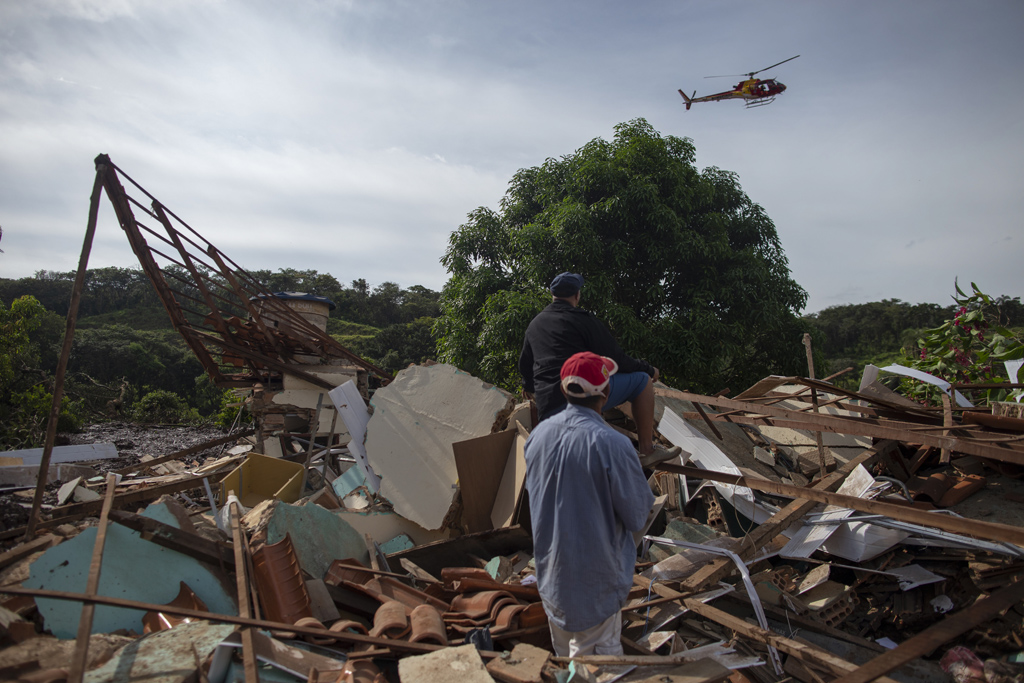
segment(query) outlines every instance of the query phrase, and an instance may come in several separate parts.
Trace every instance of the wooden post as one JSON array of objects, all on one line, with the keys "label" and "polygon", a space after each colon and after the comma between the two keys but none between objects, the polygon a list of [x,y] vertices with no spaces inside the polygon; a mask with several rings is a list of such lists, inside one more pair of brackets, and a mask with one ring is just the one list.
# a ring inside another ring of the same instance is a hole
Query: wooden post
[{"label": "wooden post", "polygon": [[39,518],[43,496],[48,477],[48,471],[55,440],[56,429],[64,393],[64,380],[71,350],[80,302],[92,244],[96,228],[101,191],[103,186],[102,175],[106,166],[100,162],[106,157],[97,157],[95,181],[91,197],[88,221],[77,273],[66,318],[66,328],[61,353],[55,374],[53,395],[39,471],[32,509],[26,529],[25,539],[29,540],[34,534]]},{"label": "wooden post", "polygon": [[[815,440],[819,462],[819,479],[824,479],[827,469],[826,457],[823,442],[823,438],[821,432],[815,432]],[[808,369],[808,377],[813,380],[815,377],[815,372],[811,336],[808,332],[803,335],[803,343],[806,350]],[[811,397],[813,408],[813,412],[818,413],[818,400],[816,388],[811,387]]]},{"label": "wooden post", "polygon": [[[317,405],[310,424],[310,436],[303,471],[302,483],[300,489],[300,496],[305,496],[305,489],[308,478],[308,471],[312,460],[315,444],[315,440],[319,427],[319,417],[323,402],[324,395],[321,391],[318,396]],[[328,454],[330,449],[330,444],[328,444]]]},{"label": "wooden post", "polygon": [[[238,504],[233,501],[230,505],[230,522],[234,552],[237,593],[238,597],[239,616],[245,618],[252,618],[252,610],[249,598],[249,587],[247,577],[246,554],[246,543],[239,519]],[[244,669],[246,683],[259,683],[259,678],[255,647],[252,628],[243,628],[241,632]]]},{"label": "wooden post", "polygon": [[[98,592],[102,561],[109,516],[113,501],[117,478],[112,474],[108,474],[106,492],[100,517],[90,567],[85,596],[95,596]],[[86,603],[82,608],[76,640],[76,647],[68,676],[69,683],[82,683],[87,664],[88,649],[96,604]]]}]

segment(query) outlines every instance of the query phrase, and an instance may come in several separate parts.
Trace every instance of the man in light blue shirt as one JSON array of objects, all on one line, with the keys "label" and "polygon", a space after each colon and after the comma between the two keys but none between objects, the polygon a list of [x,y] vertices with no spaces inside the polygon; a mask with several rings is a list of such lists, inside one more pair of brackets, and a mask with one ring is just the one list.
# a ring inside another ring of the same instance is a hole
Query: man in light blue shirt
[{"label": "man in light blue shirt", "polygon": [[609,378],[618,368],[613,360],[585,351],[569,358],[561,369],[561,387],[569,403],[567,408],[539,424],[525,443],[526,485],[529,496],[538,584],[557,655],[622,654],[620,610],[631,587],[637,551],[631,533],[643,529],[654,500],[631,441],[605,423],[600,413],[609,393]]}]

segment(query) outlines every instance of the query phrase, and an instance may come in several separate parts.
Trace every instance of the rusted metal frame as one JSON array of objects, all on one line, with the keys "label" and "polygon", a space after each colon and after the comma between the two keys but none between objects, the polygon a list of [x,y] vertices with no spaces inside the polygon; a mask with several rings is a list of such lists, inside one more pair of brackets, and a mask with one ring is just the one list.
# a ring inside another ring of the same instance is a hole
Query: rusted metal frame
[{"label": "rusted metal frame", "polygon": [[38,523],[56,435],[56,430],[64,394],[64,380],[72,346],[77,319],[88,263],[97,223],[102,184],[102,166],[98,158],[93,190],[90,199],[90,206],[87,225],[78,267],[66,318],[66,326],[60,355],[55,373],[53,393],[35,491],[31,511],[26,529],[25,540],[31,539]]},{"label": "rusted metal frame", "polygon": [[305,380],[327,389],[335,388],[330,382],[316,375],[298,370],[276,360],[230,341],[221,339],[209,334],[192,329],[192,333],[209,342],[240,354],[248,354],[255,360],[269,367]]},{"label": "rusted metal frame", "polygon": [[[222,257],[235,268],[237,273],[248,279],[258,292],[266,296],[266,301],[280,303],[282,315],[289,319],[295,318],[300,327],[309,327],[312,336],[322,340],[333,349],[359,366],[386,380],[392,379],[393,375],[358,356],[329,336],[321,332],[314,326],[274,297],[272,292],[267,289],[240,266],[217,248]],[[127,194],[117,179],[116,175],[123,177],[151,200],[159,202],[156,198],[114,164],[107,159],[112,170],[117,172],[114,179],[122,197],[127,197]],[[199,234],[196,230],[174,213],[171,209],[164,207],[167,214],[172,217],[199,239],[207,244],[209,248],[216,249],[214,245]],[[142,258],[139,250],[135,249],[136,245],[133,241],[132,245],[143,266],[160,295],[161,291]],[[204,350],[196,353],[200,360],[209,372],[209,366],[204,362],[202,356],[208,353]],[[160,296],[174,323],[179,317],[175,316],[168,307],[167,302]],[[134,225],[134,219],[129,207],[120,207],[131,217],[131,221]],[[150,256],[149,260],[155,270],[159,272],[159,268]],[[221,376],[218,369],[215,381]],[[138,238],[145,244],[139,233]],[[119,206],[115,201],[115,211]],[[119,219],[122,215],[118,211]],[[125,227],[124,220],[121,227]],[[111,193],[108,188],[108,196]],[[162,284],[166,289],[166,283]],[[162,275],[159,280],[162,282]],[[129,234],[130,243],[132,241]]]},{"label": "rusted metal frame", "polygon": [[159,267],[156,263],[128,205],[124,188],[120,183],[114,166],[105,155],[100,155],[97,160],[103,159],[108,164],[102,174],[104,188],[113,206],[121,227],[125,232],[133,251],[156,291],[175,328],[180,334],[209,374],[216,381],[223,378],[219,368],[202,344],[197,343],[181,330],[190,323],[184,318],[173,292],[167,284]]},{"label": "rusted metal frame", "polygon": [[[152,234],[162,241],[175,248],[181,256],[184,262],[179,261],[169,255],[155,249],[150,248],[168,261],[174,264],[190,270],[197,287],[201,289],[203,282],[212,284],[221,290],[229,291],[229,288],[218,282],[208,274],[198,270],[194,272],[189,268],[188,261],[196,263],[211,272],[220,272],[217,268],[192,253],[180,242],[180,238],[189,239],[167,223],[163,223],[166,218],[166,214],[163,219],[158,218],[173,239],[169,240],[152,229],[140,224],[140,228]],[[229,306],[237,305],[237,303],[217,292],[212,292],[213,296]],[[176,278],[184,283],[189,284],[184,279]],[[193,242],[197,249],[202,249]],[[167,208],[160,205],[165,211]]]},{"label": "rusted metal frame", "polygon": [[[157,254],[167,261],[184,268],[188,269],[187,265],[178,261],[172,257],[156,248],[148,247],[151,252]],[[195,284],[198,290],[200,288],[198,282],[187,280],[173,273],[164,273],[165,276],[175,280],[187,286]],[[198,304],[209,304],[205,301],[194,297],[184,292],[174,292],[184,298],[195,302]],[[234,305],[236,303],[213,291],[213,296],[229,306]],[[210,278],[203,276],[200,272],[199,277],[203,278],[207,281],[217,285],[223,287]],[[200,311],[189,310],[189,312],[202,316]]]},{"label": "rusted metal frame", "polygon": [[[876,421],[820,414],[807,414],[768,406],[747,404],[730,399],[710,397],[674,390],[662,389],[660,394],[728,409],[736,409],[791,421],[793,423],[779,425],[795,428],[902,441],[911,441],[941,448],[947,445],[953,450],[1003,461],[1024,464],[1024,451],[1002,447],[973,443],[968,439],[927,435],[913,432],[901,423],[891,426]],[[732,417],[733,421],[742,421],[743,418]],[[779,424],[778,420],[773,420],[774,424]]]},{"label": "rusted metal frame", "polygon": [[[196,345],[204,347],[207,359],[217,368],[217,375],[215,375],[207,369],[216,386],[224,386],[231,378],[233,373],[226,373],[221,370],[220,363],[215,362],[213,353],[206,346],[206,341],[209,340],[217,341],[219,338],[201,331],[189,325],[178,330],[179,334],[185,337],[191,336],[195,338]],[[250,369],[259,374],[261,369],[250,362]],[[246,354],[251,352],[248,348],[236,345],[239,348],[245,349]],[[219,344],[218,345],[223,346],[226,344]],[[198,358],[202,362],[203,358]]]},{"label": "rusted metal frame", "polygon": [[[108,522],[116,486],[116,477],[109,473],[106,480],[107,488],[103,501],[86,586],[86,596],[95,596],[98,591],[105,543],[108,527]],[[87,666],[88,649],[96,604],[87,603],[82,606],[76,640],[76,645],[67,680],[71,683],[81,683]]]},{"label": "rusted metal frame", "polygon": [[181,459],[190,455],[255,434],[255,429],[248,429],[243,431],[206,441],[172,453],[142,463],[111,471],[117,474],[126,474],[147,469],[156,465]]},{"label": "rusted metal frame", "polygon": [[160,204],[154,202],[154,207],[159,219],[164,226],[178,251],[185,263],[185,267],[191,275],[196,286],[200,291],[213,319],[214,325],[225,337],[232,335],[219,309],[196,268],[191,258],[174,229],[170,223]]},{"label": "rusted metal frame", "polygon": [[775,495],[814,501],[867,513],[885,516],[896,520],[938,529],[990,541],[1011,543],[1024,548],[1024,528],[1005,524],[975,520],[934,513],[916,508],[808,488],[797,487],[751,477],[739,476],[692,467],[661,463],[655,469],[748,488]]},{"label": "rusted metal frame", "polygon": [[[237,503],[230,503],[230,524],[232,536],[239,616],[246,618],[252,618],[252,611],[249,599],[250,596],[245,557],[247,548],[244,532],[241,528]],[[241,632],[242,650],[245,678],[246,683],[258,683],[259,679],[255,645],[252,628],[243,628]]]},{"label": "rusted metal frame", "polygon": [[[278,328],[297,344],[316,354],[327,354],[327,351],[323,344],[323,340],[318,338],[311,339],[309,333],[294,328],[286,322],[282,321],[278,321]],[[316,343],[319,340],[320,344]]]},{"label": "rusted metal frame", "polygon": [[296,633],[300,635],[334,639],[341,642],[360,645],[368,645],[385,648],[392,652],[406,652],[418,654],[424,654],[438,650],[446,646],[423,642],[414,642],[373,637],[347,631],[341,632],[333,632],[323,628],[310,627],[273,621],[220,614],[170,605],[162,605],[100,595],[89,596],[84,594],[43,589],[33,589],[16,586],[3,586],[3,593],[13,595],[21,595],[102,605],[145,611],[157,611],[171,615],[220,623],[234,624],[240,626]]},{"label": "rusted metal frame", "polygon": [[[812,501],[793,500],[750,533],[736,552],[743,560],[749,560],[757,551],[814,508],[818,504]],[[860,465],[868,467],[879,457],[897,447],[895,441],[883,441],[852,459],[847,463],[814,484],[813,488],[823,491],[833,491],[839,488],[845,479]],[[736,566],[727,558],[716,558],[685,580],[682,585],[684,590],[695,592],[714,582],[721,580],[731,574]]]},{"label": "rusted metal frame", "polygon": [[217,264],[221,273],[228,282],[235,294],[242,303],[252,320],[268,342],[283,359],[287,355],[284,348],[266,326],[252,305],[248,295],[242,288],[237,279],[221,258],[216,248],[210,245],[207,253]]},{"label": "rusted metal frame", "polygon": [[996,617],[999,613],[1024,599],[1024,582],[1018,582],[1005,587],[985,598],[979,600],[960,612],[948,616],[943,620],[901,643],[897,647],[882,654],[853,671],[842,676],[834,683],[868,683],[910,661],[928,655],[938,647],[950,641],[968,631]]},{"label": "rusted metal frame", "polygon": [[[367,361],[342,345],[329,335],[321,331],[289,308],[247,272],[220,251],[223,258],[236,268],[236,273],[244,275],[249,281],[259,295],[261,302],[276,304],[278,308],[289,320],[296,319],[309,330],[310,334],[324,345],[324,353],[330,348],[337,354],[383,379],[389,380],[393,378],[392,374]],[[253,319],[257,319],[261,316],[256,313]]]}]

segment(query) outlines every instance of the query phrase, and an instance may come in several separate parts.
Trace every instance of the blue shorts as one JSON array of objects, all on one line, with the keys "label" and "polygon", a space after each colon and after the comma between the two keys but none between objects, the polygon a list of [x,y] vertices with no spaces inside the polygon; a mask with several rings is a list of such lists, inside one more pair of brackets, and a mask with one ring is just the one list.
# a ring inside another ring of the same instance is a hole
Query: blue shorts
[{"label": "blue shorts", "polygon": [[631,373],[616,373],[610,377],[610,394],[605,406],[607,410],[626,402],[633,402],[646,387],[650,377],[647,373],[640,371]]}]

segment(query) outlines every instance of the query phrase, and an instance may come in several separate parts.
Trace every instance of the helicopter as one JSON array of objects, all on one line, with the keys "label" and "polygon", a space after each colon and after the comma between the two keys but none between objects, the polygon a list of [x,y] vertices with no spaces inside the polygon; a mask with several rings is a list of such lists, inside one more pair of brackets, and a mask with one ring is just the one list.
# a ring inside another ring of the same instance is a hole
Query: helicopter
[{"label": "helicopter", "polygon": [[[692,96],[687,96],[683,90],[678,91],[684,100],[686,109],[688,111],[693,103],[718,101],[730,99],[743,99],[747,108],[764,106],[772,103],[777,95],[785,91],[787,86],[775,79],[758,79],[753,77],[757,74],[798,58],[800,54],[765,68],[745,74],[747,78],[739,83],[731,90],[715,94],[700,97],[696,97],[696,90]],[[730,77],[728,76],[709,76],[708,78]]]}]

